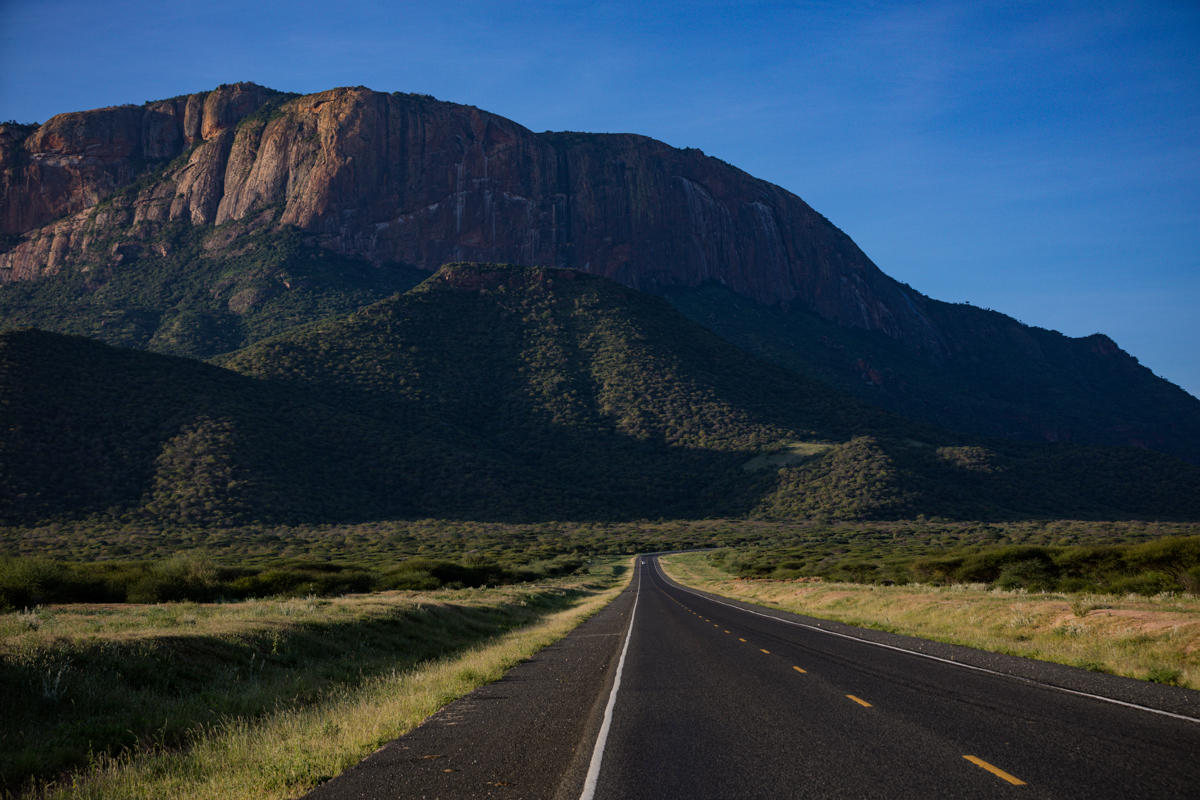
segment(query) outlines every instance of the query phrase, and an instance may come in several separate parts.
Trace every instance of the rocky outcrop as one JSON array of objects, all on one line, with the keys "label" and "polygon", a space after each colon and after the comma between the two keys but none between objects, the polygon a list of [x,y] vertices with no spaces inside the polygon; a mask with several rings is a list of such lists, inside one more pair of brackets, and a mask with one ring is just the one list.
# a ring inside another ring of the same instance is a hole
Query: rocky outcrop
[{"label": "rocky outcrop", "polygon": [[[237,258],[258,246],[248,232],[264,231],[381,265],[398,261],[432,271],[450,262],[504,262],[587,271],[666,296],[695,295],[693,318],[771,359],[831,382],[843,391],[933,424],[994,436],[1127,444],[1164,450],[1200,463],[1200,406],[1196,399],[1152,374],[1103,334],[1077,340],[1024,325],[998,312],[932,300],[885,276],[849,238],[796,196],[696,150],[681,150],[632,134],[536,133],[483,110],[416,95],[378,93],[359,87],[296,97],[247,83],[169,100],[58,116],[41,126],[0,125],[0,283],[36,279],[68,269],[86,273],[79,289],[104,305],[104,291],[123,280],[125,304],[95,311],[99,322],[76,333],[119,336],[129,346],[184,347],[173,326],[194,312],[213,330],[239,325],[274,292],[305,287],[282,271],[245,276],[219,309],[137,304],[154,294],[129,290],[145,261],[147,274],[162,282],[153,259],[173,260],[174,278],[214,258]],[[243,340],[204,333],[204,349],[185,353],[204,358]],[[341,287],[359,304],[383,289],[368,280],[370,291]],[[214,299],[229,287],[223,278],[207,290]],[[314,291],[328,298],[331,285],[315,280]],[[861,336],[861,329],[883,332],[893,340]],[[350,271],[376,272],[356,258]],[[773,315],[756,304],[797,312]]]},{"label": "rocky outcrop", "polygon": [[60,114],[33,131],[14,125],[0,127],[0,233],[21,234],[94,206],[150,168],[174,158],[196,142],[213,139],[280,93],[251,84],[234,84],[206,93],[136,106],[122,106],[91,111]]},{"label": "rocky outcrop", "polygon": [[[796,196],[696,150],[679,150],[643,136],[563,133],[536,134],[511,121],[477,109],[418,96],[380,93],[361,88],[334,90],[291,100],[266,116],[250,116],[278,94],[249,83],[149,105],[61,115],[1,153],[9,180],[0,203],[0,218],[6,232],[26,234],[20,244],[0,257],[0,281],[29,279],[54,272],[103,243],[107,253],[114,231],[140,229],[146,237],[168,222],[263,224],[263,210],[278,209],[270,224],[297,226],[322,246],[377,262],[402,261],[432,270],[451,261],[507,262],[581,269],[645,290],[718,282],[762,304],[806,307],[839,324],[878,330],[936,355],[947,351],[921,296],[885,276],[850,239]],[[135,179],[148,163],[176,157],[194,144],[189,157],[137,191],[100,206],[99,201]]]}]

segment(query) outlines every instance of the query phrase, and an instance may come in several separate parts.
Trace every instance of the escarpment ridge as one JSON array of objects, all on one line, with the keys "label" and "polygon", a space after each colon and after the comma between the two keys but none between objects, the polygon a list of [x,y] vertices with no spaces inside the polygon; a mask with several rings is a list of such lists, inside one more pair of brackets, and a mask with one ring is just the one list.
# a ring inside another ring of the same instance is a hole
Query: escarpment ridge
[{"label": "escarpment ridge", "polygon": [[[4,233],[24,235],[20,244],[0,257],[0,280],[22,280],[55,273],[98,245],[113,231],[141,227],[147,236],[164,223],[183,221],[196,225],[263,224],[258,215],[272,209],[271,226],[297,226],[322,246],[377,262],[406,262],[432,270],[450,261],[506,262],[580,269],[643,290],[717,282],[764,305],[802,306],[840,324],[878,330],[938,353],[945,349],[918,295],[885,276],[853,242],[798,197],[711,157],[632,134],[536,133],[481,109],[415,96],[348,88],[294,98],[251,84],[234,84],[210,92],[149,104],[59,115],[22,138],[11,128],[0,133],[5,177],[0,213]],[[177,158],[154,179],[97,209],[99,201],[135,179],[141,166]]]},{"label": "escarpment ridge", "polygon": [[686,314],[744,349],[878,406],[949,429],[1001,438],[1135,446],[1164,451],[1200,464],[1200,401],[1146,369],[1103,334],[1077,339],[1026,325],[997,312],[934,300],[884,274],[849,237],[794,194],[693,149],[678,149],[638,134],[537,133],[487,111],[419,95],[344,88],[300,96],[243,82],[161,101],[58,115],[40,126],[0,125],[0,327],[34,326],[126,346],[200,358],[226,353],[331,314],[344,313],[410,288],[446,262],[490,262],[582,270],[667,298]]}]

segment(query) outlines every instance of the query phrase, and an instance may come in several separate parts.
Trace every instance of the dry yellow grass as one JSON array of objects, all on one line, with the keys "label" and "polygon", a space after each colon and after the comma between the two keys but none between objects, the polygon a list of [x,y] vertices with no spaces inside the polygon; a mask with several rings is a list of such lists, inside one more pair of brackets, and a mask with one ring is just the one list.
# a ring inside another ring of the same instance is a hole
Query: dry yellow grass
[{"label": "dry yellow grass", "polygon": [[[553,580],[556,589],[585,589],[576,605],[457,654],[370,679],[304,708],[281,707],[267,717],[222,719],[195,735],[188,747],[174,751],[146,750],[116,758],[103,758],[76,777],[70,786],[51,786],[47,796],[63,798],[209,798],[216,800],[295,797],[351,766],[383,744],[408,731],[439,708],[479,686],[500,678],[506,670],[562,637],[609,602],[629,581],[630,571],[601,590],[593,576],[588,587],[579,580]],[[190,604],[150,607],[124,606],[52,609],[40,624],[14,614],[1,620],[5,649],[28,649],[54,638],[64,641],[79,637],[147,638],[184,635],[191,629],[231,636],[260,635],[338,617],[360,620],[395,614],[399,606],[421,604],[519,603],[540,587],[522,586],[450,592],[394,592],[329,600],[260,601],[224,606]]]},{"label": "dry yellow grass", "polygon": [[546,587],[536,584],[521,584],[492,589],[431,591],[393,591],[329,598],[308,597],[279,600],[255,600],[231,603],[79,604],[50,606],[0,615],[0,655],[12,656],[23,649],[42,648],[58,643],[69,644],[80,640],[123,643],[198,635],[225,637],[245,637],[266,633],[280,633],[313,624],[332,624],[352,620],[365,621],[390,617],[406,609],[452,604],[461,607],[488,607],[512,602]]},{"label": "dry yellow grass", "polygon": [[1142,679],[1200,687],[1200,598],[1190,595],[1137,596],[1033,594],[988,589],[984,584],[937,587],[914,585],[890,587],[813,581],[738,580],[710,565],[705,554],[673,555],[660,559],[665,571],[678,582],[723,596],[826,619],[987,650],[1055,662]]}]

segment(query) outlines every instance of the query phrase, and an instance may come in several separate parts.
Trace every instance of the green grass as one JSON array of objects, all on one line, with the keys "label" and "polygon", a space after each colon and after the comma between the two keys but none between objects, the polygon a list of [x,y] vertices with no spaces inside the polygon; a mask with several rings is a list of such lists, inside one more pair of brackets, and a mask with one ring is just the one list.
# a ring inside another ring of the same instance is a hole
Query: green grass
[{"label": "green grass", "polygon": [[829,444],[807,442],[795,443],[788,442],[781,445],[775,449],[756,456],[742,465],[742,469],[747,472],[774,470],[799,464],[814,456],[824,452],[830,448]]},{"label": "green grass", "polygon": [[438,592],[393,592],[328,599],[299,598],[224,604],[166,604],[149,606],[47,607],[0,616],[3,646],[0,679],[6,701],[0,711],[0,763],[5,787],[69,797],[290,797],[341,771],[447,702],[481,684],[498,678],[506,669],[562,635],[612,597],[613,587],[629,579],[623,560],[595,563],[588,575],[530,586]]}]

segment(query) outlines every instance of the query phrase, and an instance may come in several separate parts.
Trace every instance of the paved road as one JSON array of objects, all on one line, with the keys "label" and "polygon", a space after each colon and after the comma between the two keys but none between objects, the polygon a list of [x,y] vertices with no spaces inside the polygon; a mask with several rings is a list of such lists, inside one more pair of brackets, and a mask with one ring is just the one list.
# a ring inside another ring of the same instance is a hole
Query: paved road
[{"label": "paved road", "polygon": [[596,787],[595,798],[660,798],[1001,797],[1200,798],[1200,724],[1066,693],[1051,688],[823,633],[747,612],[671,585],[648,557],[642,582],[630,645]]},{"label": "paved road", "polygon": [[[328,783],[329,797],[696,798],[926,798],[935,797],[1200,798],[1200,722],[1185,719],[1197,693],[1171,690],[1157,704],[1185,713],[1173,716],[1091,698],[1026,679],[984,671],[828,632],[811,619],[735,605],[672,584],[649,556],[642,560],[629,591],[540,662],[543,685],[527,679],[484,687],[502,698],[519,697],[510,709],[477,701],[475,715],[450,709],[379,754],[393,753],[393,769],[353,770],[375,779],[373,791],[333,791],[340,781]],[[1077,689],[1097,679],[1136,701],[1141,684],[1079,672]],[[568,664],[578,688],[538,699]],[[1064,669],[1027,663],[1029,677],[1043,669],[1056,680]],[[973,658],[965,649],[937,645],[941,656]],[[448,754],[448,772],[438,772],[427,756]],[[552,753],[530,751],[540,741],[551,746]],[[912,648],[921,641],[889,637]],[[421,736],[436,751],[424,754]]]}]

